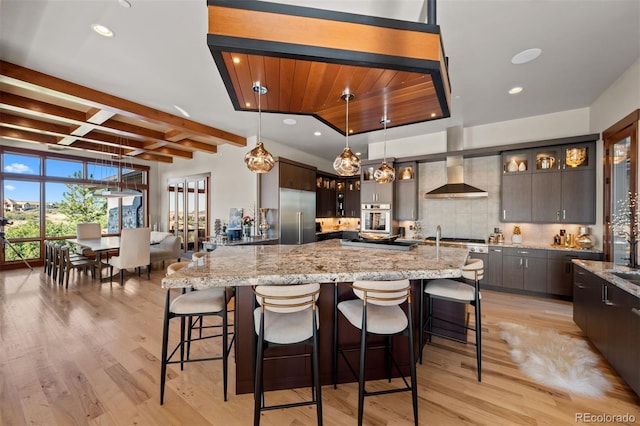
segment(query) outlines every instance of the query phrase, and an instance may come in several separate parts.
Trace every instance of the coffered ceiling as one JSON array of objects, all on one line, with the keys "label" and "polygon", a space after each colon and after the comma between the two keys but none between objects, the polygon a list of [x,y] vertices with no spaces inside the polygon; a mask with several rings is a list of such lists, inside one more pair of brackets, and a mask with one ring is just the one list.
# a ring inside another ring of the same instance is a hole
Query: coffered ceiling
[{"label": "coffered ceiling", "polygon": [[0,136],[9,140],[46,144],[60,148],[80,149],[93,152],[132,157],[144,160],[172,163],[174,157],[192,158],[194,151],[217,153],[217,144],[228,143],[244,147],[247,141],[243,137],[179,117],[111,95],[6,62],[1,61],[0,87],[2,95],[0,99]]}]

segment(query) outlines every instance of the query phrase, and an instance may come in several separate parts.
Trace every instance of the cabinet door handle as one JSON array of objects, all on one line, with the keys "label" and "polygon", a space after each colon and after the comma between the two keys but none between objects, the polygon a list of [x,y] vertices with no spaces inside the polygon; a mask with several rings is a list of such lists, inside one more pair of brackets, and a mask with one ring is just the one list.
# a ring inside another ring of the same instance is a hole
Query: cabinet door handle
[{"label": "cabinet door handle", "polygon": [[631,310],[633,314],[638,315],[636,316],[640,316],[640,310],[636,308],[632,308]]},{"label": "cabinet door handle", "polygon": [[587,286],[577,283],[574,285],[579,289],[583,289],[587,288]]},{"label": "cabinet door handle", "polygon": [[563,209],[562,212],[563,212],[562,214],[563,218],[561,219],[566,220],[566,210]]},{"label": "cabinet door handle", "polygon": [[558,211],[560,210],[556,211],[556,215],[558,222],[560,219],[560,211]]},{"label": "cabinet door handle", "polygon": [[517,253],[520,254],[529,254],[529,252],[527,251],[522,250],[518,250]]},{"label": "cabinet door handle", "polygon": [[506,209],[503,209],[503,220],[506,220]]},{"label": "cabinet door handle", "polygon": [[495,252],[500,253],[503,251],[500,249],[493,249],[492,251]]},{"label": "cabinet door handle", "polygon": [[529,258],[525,259],[525,268],[528,268],[528,259]]},{"label": "cabinet door handle", "polygon": [[523,260],[521,257],[519,260],[519,266],[522,267],[523,265]]}]

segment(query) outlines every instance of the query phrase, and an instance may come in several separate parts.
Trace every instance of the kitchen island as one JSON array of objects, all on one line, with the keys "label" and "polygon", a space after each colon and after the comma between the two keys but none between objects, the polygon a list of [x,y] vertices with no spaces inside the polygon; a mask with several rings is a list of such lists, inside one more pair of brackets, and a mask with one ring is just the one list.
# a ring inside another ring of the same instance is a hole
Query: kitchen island
[{"label": "kitchen island", "polygon": [[[252,285],[283,285],[320,282],[324,284],[319,297],[321,382],[329,385],[332,375],[333,308],[335,304],[335,284],[362,280],[382,280],[411,279],[414,295],[418,295],[421,279],[458,278],[469,253],[465,248],[440,247],[440,258],[436,260],[436,247],[419,245],[408,251],[387,250],[380,248],[344,247],[337,239],[301,245],[222,246],[162,281],[163,288],[179,288],[190,287],[201,289],[216,287],[236,287],[235,314],[236,340],[235,352],[237,393],[253,392],[253,368],[254,338],[252,308],[253,300]],[[286,356],[304,352],[308,349],[303,345],[293,345],[285,347],[274,347],[269,350],[282,353],[283,358],[265,365],[265,389],[275,389],[310,386],[306,358],[286,358]],[[367,378],[381,378],[384,373],[382,353],[369,356]],[[349,328],[340,321],[340,344],[359,344],[359,331]],[[340,365],[338,378],[340,382],[354,381],[346,365]],[[399,360],[406,359],[406,344],[400,341],[393,348]],[[338,286],[338,300],[353,297],[351,290],[345,286]],[[464,323],[464,310],[447,312],[451,319]],[[414,326],[417,331],[419,298],[413,297]],[[408,370],[408,364],[400,364],[402,370]]]}]

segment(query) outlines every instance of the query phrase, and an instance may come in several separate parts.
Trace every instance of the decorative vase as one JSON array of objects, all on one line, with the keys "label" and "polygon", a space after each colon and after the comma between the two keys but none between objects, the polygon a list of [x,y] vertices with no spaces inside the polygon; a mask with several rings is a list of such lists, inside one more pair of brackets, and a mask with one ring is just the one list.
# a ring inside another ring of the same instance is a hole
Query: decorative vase
[{"label": "decorative vase", "polygon": [[245,238],[249,238],[251,237],[251,233],[252,227],[250,226],[245,226],[247,225],[243,226],[243,234]]},{"label": "decorative vase", "polygon": [[270,228],[269,224],[267,222],[267,213],[269,209],[267,208],[260,208],[260,222],[259,229],[262,237],[265,238],[267,237],[267,233],[269,228]]},{"label": "decorative vase", "polygon": [[585,249],[589,249],[593,247],[595,243],[594,238],[589,232],[589,227],[579,227],[580,234],[575,238],[575,242],[580,248]]}]

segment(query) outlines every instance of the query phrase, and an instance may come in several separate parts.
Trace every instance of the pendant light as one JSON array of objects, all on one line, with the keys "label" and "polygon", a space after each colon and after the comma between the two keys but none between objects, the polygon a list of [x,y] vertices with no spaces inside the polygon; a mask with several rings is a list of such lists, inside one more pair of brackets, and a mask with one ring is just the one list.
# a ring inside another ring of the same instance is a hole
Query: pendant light
[{"label": "pendant light", "polygon": [[378,183],[392,183],[395,179],[395,169],[389,165],[386,161],[386,149],[387,129],[387,125],[390,121],[385,114],[385,116],[379,122],[384,125],[384,140],[383,157],[383,161],[381,165],[375,170],[374,175],[374,180]]},{"label": "pendant light", "polygon": [[251,171],[255,173],[267,173],[272,169],[275,163],[273,156],[265,149],[261,137],[261,96],[267,93],[267,87],[261,86],[259,80],[253,84],[252,90],[256,93],[258,93],[258,112],[259,121],[258,136],[256,146],[246,154],[244,161],[249,169]]},{"label": "pendant light", "polygon": [[346,101],[346,126],[345,130],[346,140],[346,146],[341,154],[336,157],[333,166],[339,176],[353,176],[360,173],[360,160],[351,150],[348,145],[349,131],[349,101],[355,98],[355,95],[347,89],[341,95],[342,100]]}]

